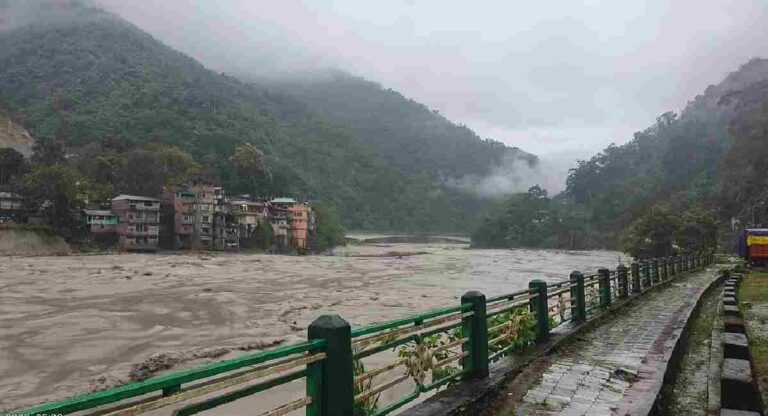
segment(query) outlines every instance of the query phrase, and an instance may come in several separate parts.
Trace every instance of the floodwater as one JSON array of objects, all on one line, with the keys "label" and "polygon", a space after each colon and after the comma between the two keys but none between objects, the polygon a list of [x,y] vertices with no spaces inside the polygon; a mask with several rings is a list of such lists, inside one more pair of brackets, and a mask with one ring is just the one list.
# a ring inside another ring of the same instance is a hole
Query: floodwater
[{"label": "floodwater", "polygon": [[[572,269],[591,273],[602,266],[613,267],[619,262],[619,253],[605,251],[507,250],[470,250],[466,244],[381,244],[349,246],[337,249],[334,256],[290,256],[247,254],[134,254],[46,257],[4,257],[0,264],[0,409],[8,410],[67,397],[125,383],[133,378],[190,367],[278,345],[284,345],[305,340],[307,326],[322,314],[337,313],[357,327],[457,304],[462,293],[476,289],[491,297],[525,288],[532,279],[551,281],[565,280]],[[251,414],[254,410],[232,407],[225,414]]]}]

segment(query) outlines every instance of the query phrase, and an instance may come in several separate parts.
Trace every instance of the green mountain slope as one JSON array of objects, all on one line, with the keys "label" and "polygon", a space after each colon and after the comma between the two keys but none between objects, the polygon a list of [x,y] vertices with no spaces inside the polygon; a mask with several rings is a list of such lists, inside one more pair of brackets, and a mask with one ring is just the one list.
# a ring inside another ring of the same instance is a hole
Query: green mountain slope
[{"label": "green mountain slope", "polygon": [[466,126],[454,124],[435,111],[390,89],[385,89],[376,83],[338,71],[319,74],[312,74],[302,79],[274,83],[272,88],[306,103],[310,109],[343,126],[360,140],[377,148],[388,161],[407,173],[425,172],[436,179],[456,179],[471,175],[487,175],[494,166],[503,163],[504,159],[518,157],[534,164],[538,162],[535,156],[490,139],[482,139]]},{"label": "green mountain slope", "polygon": [[[497,205],[473,235],[473,243],[480,246],[549,246],[573,248],[617,248],[622,245],[632,252],[654,246],[657,236],[635,235],[637,230],[662,226],[669,218],[680,220],[677,230],[663,230],[669,234],[679,231],[678,242],[700,240],[689,236],[710,232],[707,224],[718,223],[722,234],[729,235],[734,218],[742,225],[768,226],[768,140],[768,59],[753,59],[690,101],[680,115],[670,112],[660,115],[654,125],[634,135],[633,139],[622,145],[611,145],[570,171],[565,192],[551,199],[535,188],[523,195],[516,195]],[[726,236],[722,244],[732,244]],[[686,244],[689,249],[696,244]]]},{"label": "green mountain slope", "polygon": [[[347,124],[331,123],[304,103],[288,95],[213,72],[119,18],[79,0],[53,0],[31,3],[7,0],[0,1],[0,100],[34,138],[61,142],[73,154],[117,135],[133,146],[153,142],[179,145],[215,168],[230,191],[267,195],[281,193],[300,195],[337,206],[346,225],[351,228],[429,231],[462,231],[470,225],[478,199],[447,189],[437,177],[443,175],[458,176],[477,169],[465,169],[470,156],[472,166],[490,167],[504,148],[494,143],[480,141],[466,129],[464,134],[474,147],[500,150],[469,153],[459,146],[462,139],[451,139],[444,147],[438,138],[407,150],[407,162],[397,162],[397,156],[372,143]],[[269,180],[259,181],[258,189],[247,187],[228,161],[238,143],[253,143],[264,153],[271,172]],[[13,8],[24,3],[29,24],[14,24]],[[392,121],[371,118],[377,129]],[[450,123],[435,115],[442,129],[450,129]],[[430,161],[440,146],[439,163]]]}]

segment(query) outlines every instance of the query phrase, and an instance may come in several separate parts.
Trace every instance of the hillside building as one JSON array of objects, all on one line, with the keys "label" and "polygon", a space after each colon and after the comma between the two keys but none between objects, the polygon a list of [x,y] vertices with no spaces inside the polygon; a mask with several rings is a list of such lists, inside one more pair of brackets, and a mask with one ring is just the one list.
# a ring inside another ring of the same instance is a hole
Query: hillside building
[{"label": "hillside building", "polygon": [[160,200],[155,198],[130,195],[120,195],[112,199],[112,211],[118,218],[116,229],[118,237],[118,246],[127,250],[144,250],[155,251],[158,247],[160,216]]},{"label": "hillside building", "polygon": [[215,202],[215,186],[197,179],[191,181],[166,188],[163,195],[163,246],[178,249],[213,249]]},{"label": "hillside building", "polygon": [[309,246],[309,240],[310,232],[314,230],[314,215],[311,210],[310,205],[306,203],[297,203],[288,209],[290,214],[290,227],[291,233],[290,244],[295,247],[301,250],[306,250]]}]

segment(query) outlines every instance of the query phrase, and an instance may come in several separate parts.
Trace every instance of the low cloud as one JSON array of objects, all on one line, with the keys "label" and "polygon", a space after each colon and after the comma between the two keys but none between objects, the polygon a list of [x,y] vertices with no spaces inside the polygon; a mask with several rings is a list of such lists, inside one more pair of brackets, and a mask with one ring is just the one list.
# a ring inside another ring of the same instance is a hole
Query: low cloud
[{"label": "low cloud", "polygon": [[476,194],[483,197],[500,197],[511,194],[525,192],[531,187],[537,185],[546,189],[551,196],[563,190],[563,176],[551,167],[547,161],[532,162],[517,155],[508,155],[497,165],[492,168],[490,173],[484,176],[476,175],[468,175],[461,178],[446,181],[447,186]]}]

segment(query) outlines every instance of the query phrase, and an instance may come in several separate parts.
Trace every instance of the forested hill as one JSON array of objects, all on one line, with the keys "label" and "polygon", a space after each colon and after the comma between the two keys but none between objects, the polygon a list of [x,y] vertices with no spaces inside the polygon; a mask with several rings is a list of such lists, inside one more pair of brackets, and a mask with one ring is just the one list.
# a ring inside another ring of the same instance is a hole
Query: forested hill
[{"label": "forested hill", "polygon": [[410,174],[426,172],[436,179],[454,179],[472,175],[486,175],[492,166],[504,163],[504,158],[519,158],[535,165],[538,161],[536,157],[517,148],[510,148],[497,141],[481,138],[466,126],[454,124],[437,112],[393,90],[384,88],[379,84],[339,71],[321,72],[270,83],[273,89],[294,97],[308,105],[310,109],[343,126],[360,140],[379,149],[384,157],[400,169]]},{"label": "forested hill", "polygon": [[[736,218],[744,225],[749,224],[755,205],[758,223],[768,224],[764,206],[758,205],[768,199],[768,126],[768,59],[753,59],[688,103],[680,115],[670,112],[660,115],[655,124],[638,133],[626,144],[609,146],[589,160],[583,161],[568,174],[566,191],[553,200],[535,190],[505,203],[475,234],[479,245],[541,245],[579,248],[602,247],[616,248],[648,237],[632,234],[649,233],[657,226],[668,229],[668,235],[650,237],[673,243],[672,230],[693,230],[698,226],[671,224],[681,218],[691,218],[699,222],[715,221],[723,231],[729,231],[732,218]],[[529,239],[509,238],[520,234],[534,236]],[[496,235],[488,231],[502,228]]]},{"label": "forested hill", "polygon": [[[505,154],[518,152],[494,142],[480,140],[469,130],[452,124],[415,103],[401,109],[393,102],[386,113],[356,114],[354,120],[333,119],[331,112],[320,114],[317,97],[312,105],[280,91],[212,72],[194,60],[165,45],[120,18],[97,9],[84,0],[52,0],[36,2],[0,0],[0,103],[39,143],[54,149],[63,146],[68,162],[103,191],[157,193],[163,184],[155,178],[176,179],[182,172],[201,171],[225,185],[230,193],[287,194],[335,205],[349,228],[425,231],[460,231],[468,228],[480,203],[475,196],[461,194],[443,184],[468,172],[482,176]],[[419,110],[419,131],[403,129],[402,120],[392,115],[409,113],[415,105]],[[336,104],[349,92],[334,91],[329,97]],[[252,158],[237,155],[236,149],[250,150]],[[388,142],[382,141],[381,131],[389,131]],[[232,161],[252,161],[251,168]],[[18,14],[19,4],[25,13],[23,23]],[[252,144],[258,151],[241,145]]]}]

